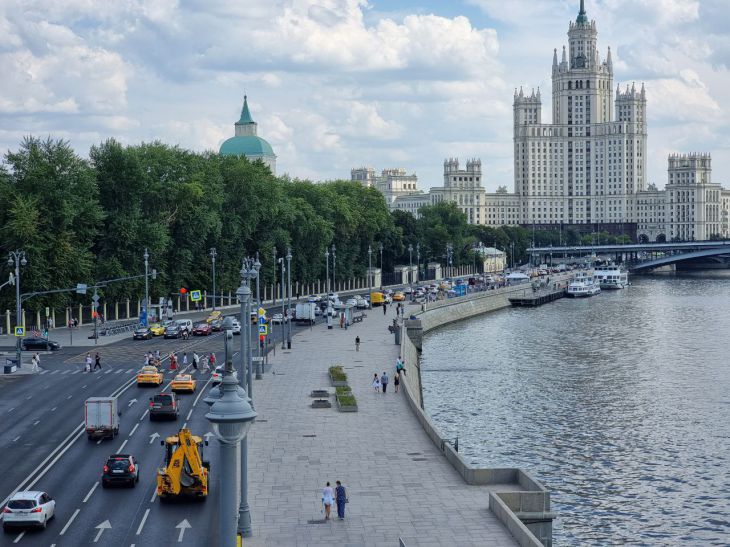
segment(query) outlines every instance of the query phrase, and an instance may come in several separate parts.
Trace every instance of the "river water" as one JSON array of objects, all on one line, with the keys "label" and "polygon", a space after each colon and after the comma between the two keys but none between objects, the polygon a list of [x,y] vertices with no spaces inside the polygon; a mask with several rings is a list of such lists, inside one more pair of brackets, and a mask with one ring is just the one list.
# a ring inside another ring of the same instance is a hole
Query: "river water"
[{"label": "river water", "polygon": [[632,286],[622,291],[605,291],[590,299],[563,299],[536,309],[512,308],[455,323],[429,333],[424,342],[422,373],[425,408],[446,436],[459,438],[460,452],[467,461],[490,467],[517,466],[528,470],[551,490],[553,509],[560,514],[554,523],[555,545],[730,545],[730,278],[632,277]]}]

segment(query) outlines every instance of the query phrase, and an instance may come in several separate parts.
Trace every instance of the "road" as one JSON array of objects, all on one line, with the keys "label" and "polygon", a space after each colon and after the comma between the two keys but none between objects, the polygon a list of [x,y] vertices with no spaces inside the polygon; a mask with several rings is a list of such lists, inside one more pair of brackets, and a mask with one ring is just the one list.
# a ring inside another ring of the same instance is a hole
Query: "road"
[{"label": "road", "polygon": [[[172,351],[204,354],[215,350],[220,364],[223,359],[223,341],[220,332],[207,337],[192,338],[187,341],[156,338],[149,341],[127,340],[99,348],[103,369],[92,373],[83,372],[83,352],[70,348],[42,358],[41,374],[3,380],[0,384],[0,444],[5,464],[0,480],[0,497],[3,507],[13,491],[32,489],[46,491],[56,499],[56,517],[44,531],[21,531],[0,535],[0,545],[56,546],[103,545],[125,546],[158,545],[216,545],[219,483],[218,442],[213,436],[204,456],[211,464],[210,496],[206,502],[189,501],[161,504],[156,495],[156,469],[164,462],[160,440],[186,426],[195,434],[202,436],[212,431],[204,416],[208,409],[203,400],[209,389],[209,375],[194,372],[199,386],[195,394],[181,396],[181,411],[178,421],[150,421],[147,410],[148,399],[161,388],[141,388],[136,386],[135,377],[145,351],[159,349],[163,355]],[[87,397],[117,395],[122,413],[119,436],[113,440],[89,441],[83,430],[84,402]],[[117,452],[134,454],[140,462],[140,481],[135,488],[102,489],[99,480],[106,457]],[[166,371],[164,387],[167,391],[174,373]],[[280,328],[275,328],[272,343],[280,342]],[[233,342],[238,349],[240,339],[236,336]]]}]

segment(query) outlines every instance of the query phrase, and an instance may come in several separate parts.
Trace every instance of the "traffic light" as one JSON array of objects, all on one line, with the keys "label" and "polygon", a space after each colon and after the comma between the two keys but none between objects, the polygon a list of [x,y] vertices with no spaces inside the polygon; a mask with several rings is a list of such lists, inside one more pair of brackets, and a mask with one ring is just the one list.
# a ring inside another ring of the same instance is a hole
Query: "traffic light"
[{"label": "traffic light", "polygon": [[180,288],[179,293],[184,296],[188,291],[187,289],[183,287],[184,288]]}]

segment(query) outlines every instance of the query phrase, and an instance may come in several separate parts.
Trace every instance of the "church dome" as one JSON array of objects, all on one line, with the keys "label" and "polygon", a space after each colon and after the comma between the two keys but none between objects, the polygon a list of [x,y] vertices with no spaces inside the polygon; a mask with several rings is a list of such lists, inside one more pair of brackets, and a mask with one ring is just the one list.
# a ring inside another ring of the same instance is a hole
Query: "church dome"
[{"label": "church dome", "polygon": [[271,146],[265,139],[250,134],[245,136],[235,136],[224,141],[220,148],[220,155],[243,155],[248,157],[267,156],[273,156],[275,155]]}]

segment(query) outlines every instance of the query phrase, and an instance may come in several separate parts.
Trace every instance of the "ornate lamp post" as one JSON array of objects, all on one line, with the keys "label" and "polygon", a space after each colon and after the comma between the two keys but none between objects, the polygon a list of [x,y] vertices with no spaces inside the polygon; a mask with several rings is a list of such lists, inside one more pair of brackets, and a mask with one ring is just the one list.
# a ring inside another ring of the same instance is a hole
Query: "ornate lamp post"
[{"label": "ornate lamp post", "polygon": [[287,348],[291,350],[291,325],[292,321],[291,312],[291,297],[292,293],[291,280],[291,262],[292,256],[290,248],[287,248],[287,254],[286,256],[287,262],[288,293],[287,298],[288,315],[289,315],[287,323]]},{"label": "ornate lamp post", "polygon": [[215,246],[209,250],[209,255],[212,261],[212,286],[213,296],[212,305],[212,309],[215,310],[216,306],[216,272],[215,268],[217,252]]},{"label": "ornate lamp post", "polygon": [[281,349],[284,351],[286,339],[285,341],[284,331],[285,327],[284,323],[287,319],[285,313],[285,294],[286,288],[284,283],[285,263],[285,257],[283,257],[278,259],[281,265],[281,295],[282,317],[281,329],[282,339],[282,344]]},{"label": "ornate lamp post", "polygon": [[144,324],[147,325],[149,322],[149,286],[148,281],[149,253],[146,247],[143,256],[144,260],[145,272],[145,297],[143,309],[144,309],[145,320]]},{"label": "ornate lamp post", "polygon": [[326,293],[329,294],[330,290],[329,267],[329,252],[328,248],[325,249],[326,267],[326,283],[325,285]]},{"label": "ornate lamp post", "polygon": [[334,243],[333,243],[331,247],[332,251],[333,263],[333,292],[337,292],[336,275],[336,247]]},{"label": "ornate lamp post", "polygon": [[[12,267],[14,264],[15,270],[16,306],[16,326],[20,326],[25,327],[22,318],[20,292],[21,279],[20,276],[20,266],[27,266],[27,261],[25,251],[21,250],[17,250],[9,252],[8,259],[8,265]],[[20,369],[21,365],[21,337],[16,337],[16,364]]]},{"label": "ornate lamp post", "polygon": [[417,242],[416,248],[417,260],[417,270],[416,283],[420,282],[421,278],[420,261],[420,243]]},{"label": "ornate lamp post", "polygon": [[412,273],[412,256],[413,248],[412,244],[409,244],[408,248],[409,256],[409,266],[408,281],[409,287],[412,283],[412,279],[411,281]]},{"label": "ornate lamp post", "polygon": [[[260,287],[260,273],[261,265],[257,251],[256,255],[256,259],[253,265],[256,275],[256,297],[257,311],[261,308]],[[261,360],[259,359],[256,366],[256,378],[261,380],[262,373],[261,369],[263,365]],[[260,337],[256,337],[259,341],[257,344],[257,356],[261,358],[263,349],[263,340],[260,340]]]},{"label": "ornate lamp post", "polygon": [[380,258],[381,280],[381,286],[382,284],[383,262],[383,244],[381,243],[379,244]]},{"label": "ornate lamp post", "polygon": [[369,262],[368,273],[369,295],[368,299],[369,307],[370,308],[372,307],[370,303],[371,297],[372,299],[373,285],[372,260],[372,249],[370,244],[368,247],[368,258]]}]

